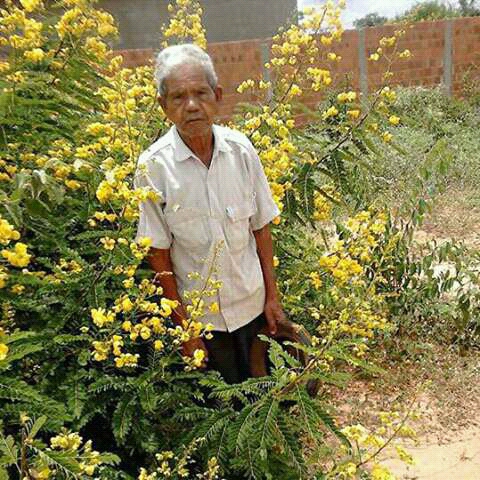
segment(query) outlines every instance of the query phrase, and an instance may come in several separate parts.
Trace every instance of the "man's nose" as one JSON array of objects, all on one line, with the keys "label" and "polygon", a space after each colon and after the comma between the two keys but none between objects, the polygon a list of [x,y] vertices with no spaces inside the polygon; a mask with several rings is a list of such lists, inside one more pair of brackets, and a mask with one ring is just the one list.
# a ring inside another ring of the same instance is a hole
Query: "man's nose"
[{"label": "man's nose", "polygon": [[187,99],[187,103],[186,106],[187,110],[192,111],[198,110],[198,103],[197,99],[193,96],[189,96]]}]

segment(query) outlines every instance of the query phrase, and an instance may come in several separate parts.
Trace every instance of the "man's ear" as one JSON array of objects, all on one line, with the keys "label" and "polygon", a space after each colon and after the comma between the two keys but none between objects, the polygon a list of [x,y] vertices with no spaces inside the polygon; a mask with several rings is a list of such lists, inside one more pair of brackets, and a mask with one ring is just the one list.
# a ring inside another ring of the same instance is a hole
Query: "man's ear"
[{"label": "man's ear", "polygon": [[160,95],[157,95],[157,100],[164,111],[166,106],[165,97]]},{"label": "man's ear", "polygon": [[217,86],[214,91],[216,99],[217,102],[221,101],[223,97],[223,88],[221,85],[217,85]]}]

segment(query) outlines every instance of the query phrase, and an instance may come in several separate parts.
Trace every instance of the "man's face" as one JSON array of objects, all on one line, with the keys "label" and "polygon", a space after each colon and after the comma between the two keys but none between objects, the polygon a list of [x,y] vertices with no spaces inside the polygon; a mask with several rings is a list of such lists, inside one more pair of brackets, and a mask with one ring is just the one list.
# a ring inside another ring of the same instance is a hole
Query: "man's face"
[{"label": "man's face", "polygon": [[222,91],[220,86],[213,90],[209,84],[205,73],[202,67],[198,65],[179,65],[165,80],[166,93],[160,99],[160,103],[168,119],[174,123],[182,136],[189,138],[207,135],[211,130],[214,118],[218,110],[218,102],[221,98]]}]

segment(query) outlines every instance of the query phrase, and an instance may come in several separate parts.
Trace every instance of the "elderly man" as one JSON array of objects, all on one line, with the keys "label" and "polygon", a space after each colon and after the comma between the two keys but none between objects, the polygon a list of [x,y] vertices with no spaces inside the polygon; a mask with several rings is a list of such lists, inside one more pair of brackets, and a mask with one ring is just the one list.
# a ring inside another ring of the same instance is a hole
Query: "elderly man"
[{"label": "elderly man", "polygon": [[184,293],[198,287],[189,272],[199,272],[205,276],[209,266],[205,260],[211,257],[217,243],[224,243],[218,258],[217,279],[223,284],[214,300],[219,304],[219,312],[208,310],[202,322],[214,324],[213,338],[207,339],[197,338],[184,343],[182,352],[189,357],[198,349],[203,349],[209,367],[220,371],[227,383],[239,383],[250,376],[249,353],[251,343],[265,322],[271,334],[275,335],[277,322],[285,317],[278,299],[273,264],[273,250],[269,224],[280,213],[273,199],[259,158],[249,140],[239,132],[213,124],[222,92],[210,57],[196,45],[186,44],[166,48],[158,54],[156,65],[156,77],[160,103],[167,117],[174,125],[168,132],[141,154],[135,178],[136,186],[149,186],[159,194],[159,200],[142,202],[137,237],[152,238],[152,247],[148,258],[166,297],[180,301],[180,307],[174,312],[173,319],[178,324],[187,319]]}]

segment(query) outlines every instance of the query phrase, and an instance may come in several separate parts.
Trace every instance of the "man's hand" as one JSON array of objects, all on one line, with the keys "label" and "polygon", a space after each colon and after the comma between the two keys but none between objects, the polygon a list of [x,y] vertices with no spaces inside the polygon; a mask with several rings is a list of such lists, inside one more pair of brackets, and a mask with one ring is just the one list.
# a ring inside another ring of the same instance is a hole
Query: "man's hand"
[{"label": "man's hand", "polygon": [[197,337],[183,343],[182,348],[182,355],[188,357],[193,357],[195,350],[199,349],[204,351],[205,355],[203,363],[202,368],[206,367],[206,363],[208,362],[208,351],[204,342],[201,338]]},{"label": "man's hand", "polygon": [[272,299],[267,299],[265,303],[264,312],[269,330],[270,335],[275,335],[277,331],[277,326],[279,321],[284,321],[286,317],[281,305],[277,298]]}]

